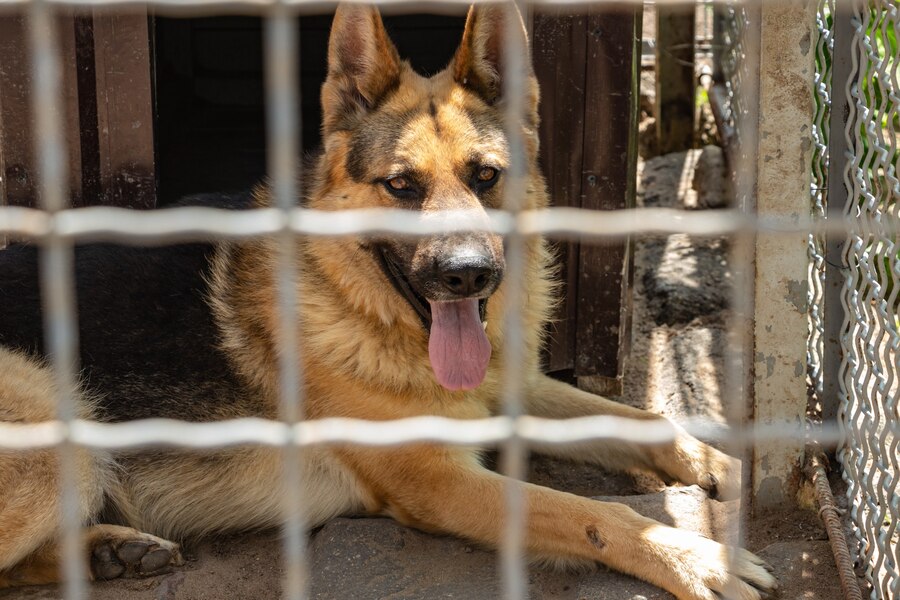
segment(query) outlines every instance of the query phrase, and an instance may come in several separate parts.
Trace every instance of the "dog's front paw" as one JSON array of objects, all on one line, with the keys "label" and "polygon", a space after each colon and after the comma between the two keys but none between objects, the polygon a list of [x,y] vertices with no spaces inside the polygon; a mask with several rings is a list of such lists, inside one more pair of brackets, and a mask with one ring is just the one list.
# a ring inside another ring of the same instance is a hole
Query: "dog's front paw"
[{"label": "dog's front paw", "polygon": [[685,484],[701,486],[711,498],[721,500],[739,499],[741,491],[741,461],[699,441],[684,432],[674,443],[674,447],[668,446],[656,452],[654,458],[658,470],[666,476]]},{"label": "dog's front paw", "polygon": [[119,578],[147,577],[170,572],[172,568],[184,564],[178,544],[144,533],[133,530],[133,535],[122,534],[118,531],[112,536],[97,539],[92,547],[90,563],[93,578],[103,580]]},{"label": "dog's front paw", "polygon": [[[739,548],[724,546],[714,542],[709,542],[717,548],[710,548],[694,554],[691,562],[696,566],[696,571],[688,576],[699,586],[697,598],[723,598],[739,600],[759,600],[773,598],[777,592],[777,581],[772,573],[772,567],[750,552]],[[711,552],[715,553],[710,557]]]},{"label": "dog's front paw", "polygon": [[665,555],[670,560],[676,583],[666,587],[681,600],[710,600],[723,598],[737,600],[762,600],[775,597],[778,586],[771,567],[761,559],[750,552],[742,549],[723,545],[698,535],[680,531],[677,540],[667,540]]}]

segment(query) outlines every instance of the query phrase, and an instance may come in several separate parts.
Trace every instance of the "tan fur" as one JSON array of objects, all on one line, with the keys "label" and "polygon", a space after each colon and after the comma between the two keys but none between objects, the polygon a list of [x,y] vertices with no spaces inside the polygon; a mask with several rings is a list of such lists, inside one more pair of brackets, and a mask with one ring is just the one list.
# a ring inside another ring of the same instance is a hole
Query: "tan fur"
[{"label": "tan fur", "polygon": [[[268,448],[233,448],[216,452],[190,453],[147,453],[128,458],[128,479],[111,488],[109,492],[122,520],[137,529],[170,539],[194,539],[215,533],[244,531],[275,527],[287,517],[281,500],[286,490],[282,482],[283,469],[280,450]],[[308,523],[317,525],[337,516],[358,513],[363,505],[362,492],[347,469],[326,450],[312,449],[302,454],[300,478],[304,485],[299,494],[300,506],[290,507],[291,512],[299,512]]]},{"label": "tan fur", "polygon": [[[43,449],[24,452],[0,450],[0,573],[23,561],[29,562],[36,571],[43,571],[43,567],[33,567],[43,561],[28,558],[33,554],[46,554],[46,545],[53,543],[59,521],[59,457],[56,449]],[[0,421],[34,423],[56,418],[55,401],[57,393],[51,372],[46,367],[27,357],[0,347]],[[109,458],[102,454],[79,450],[76,454],[79,512],[85,522],[94,517],[101,506],[103,492],[113,480]],[[84,398],[77,402],[79,417],[90,418],[91,403]]]},{"label": "tan fur", "polygon": [[[427,80],[400,61],[374,9],[356,5],[337,9],[329,50],[329,76],[322,90],[324,150],[307,185],[306,205],[323,211],[399,205],[379,182],[399,170],[428,175],[428,189],[417,208],[424,212],[463,208],[475,211],[501,206],[502,186],[477,198],[461,175],[473,158],[504,170],[511,160],[503,128],[503,6],[486,6],[471,10],[462,44],[449,68]],[[497,413],[500,405],[507,284],[502,284],[487,302],[486,329],[493,351],[485,381],[473,391],[448,391],[437,383],[429,361],[428,334],[411,306],[392,289],[367,246],[373,240],[362,238],[297,240],[296,260],[299,304],[295,331],[302,347],[306,418],[343,417],[383,420],[427,414],[471,420]],[[298,510],[312,526],[341,514],[383,514],[423,530],[454,534],[492,547],[500,543],[504,519],[504,477],[481,467],[476,450],[419,444],[393,449],[369,449],[351,446],[303,451],[302,475],[305,485]],[[602,503],[523,483],[527,516],[526,545],[531,558],[559,565],[598,561],[657,584],[682,599],[709,600],[719,595],[754,600],[776,585],[759,560],[748,553],[652,521],[619,504]],[[236,448],[206,453],[176,451],[132,453],[117,457],[126,472],[114,479],[85,457],[79,477],[88,498],[82,509],[86,524],[96,515],[99,488],[105,490],[120,521],[142,531],[177,538],[278,525],[285,516],[280,452],[264,448]],[[270,239],[219,245],[211,268],[209,302],[221,332],[219,342],[255,397],[255,416],[276,419],[278,402],[277,360],[276,243]],[[57,502],[34,503],[35,497],[55,498],[57,476],[51,451],[0,455],[0,587],[20,583],[52,580]],[[525,359],[521,367],[527,413],[556,419],[605,413],[650,421],[662,418],[600,398],[547,378],[538,369],[541,332],[554,301],[549,251],[542,240],[529,240],[526,250]],[[673,425],[675,442],[652,446],[603,441],[540,451],[619,469],[642,468],[734,498],[740,490],[740,462],[702,444]],[[5,351],[0,357],[0,419],[34,421],[52,417],[53,388],[45,368]],[[528,167],[523,207],[540,208],[549,204],[537,162],[537,85],[529,67],[526,73],[526,116],[520,125]],[[387,115],[381,126],[391,149],[360,157],[353,147],[372,114]],[[435,239],[408,242],[412,258],[435,250]],[[88,547],[110,543],[101,526],[88,530]],[[115,545],[147,534],[119,529]],[[259,188],[255,196],[260,206],[270,205],[267,188]],[[484,238],[495,254],[501,247],[499,238]]]}]

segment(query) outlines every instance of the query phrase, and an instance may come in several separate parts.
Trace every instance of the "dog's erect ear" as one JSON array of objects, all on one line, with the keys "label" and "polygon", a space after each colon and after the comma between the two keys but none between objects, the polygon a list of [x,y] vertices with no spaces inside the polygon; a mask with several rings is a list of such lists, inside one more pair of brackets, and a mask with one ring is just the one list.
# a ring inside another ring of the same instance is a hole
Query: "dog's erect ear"
[{"label": "dog's erect ear", "polygon": [[401,65],[397,50],[387,34],[378,11],[374,6],[357,4],[342,4],[337,7],[331,30],[328,52],[328,75],[322,91],[323,117],[323,126],[326,132],[331,131],[343,119],[371,109],[376,106],[381,98],[399,83]]},{"label": "dog's erect ear", "polygon": [[[452,65],[453,77],[457,82],[481,95],[491,105],[503,97],[504,59],[510,51],[522,53],[526,89],[530,86],[533,75],[525,28],[521,15],[514,6],[508,7],[504,4],[472,5],[469,11],[461,44],[456,53]],[[513,34],[511,39],[507,39],[506,18],[514,19],[513,27],[508,28]]]}]

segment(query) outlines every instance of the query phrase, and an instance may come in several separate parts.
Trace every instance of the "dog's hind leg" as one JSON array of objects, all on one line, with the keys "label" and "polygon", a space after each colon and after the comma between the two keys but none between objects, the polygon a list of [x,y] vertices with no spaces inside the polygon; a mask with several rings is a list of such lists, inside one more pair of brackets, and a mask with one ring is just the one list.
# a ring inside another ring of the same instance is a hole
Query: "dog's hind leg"
[{"label": "dog's hind leg", "polygon": [[[128,527],[112,525],[96,525],[86,528],[84,535],[84,544],[89,554],[88,563],[88,572],[83,575],[84,579],[99,580],[153,576],[169,572],[175,567],[184,564],[177,544]],[[52,541],[44,544],[9,569],[0,571],[0,588],[55,583],[61,580],[63,559],[58,542]]]},{"label": "dog's hind leg", "polygon": [[[56,582],[60,579],[59,559],[60,485],[59,457],[55,448],[22,451],[0,450],[0,587]],[[90,552],[90,577],[103,578],[154,573],[181,561],[176,545],[129,528],[98,524],[85,530],[85,543]],[[53,419],[56,393],[51,372],[41,364],[23,355],[0,348],[0,422],[34,423]],[[112,480],[112,464],[104,455],[79,449],[75,456],[75,480],[79,497],[78,516],[82,523],[90,523],[100,510],[105,491]],[[81,397],[78,401],[78,417],[90,417],[90,405]]]},{"label": "dog's hind leg", "polygon": [[[0,585],[8,584],[9,574],[21,563],[44,556],[54,544],[58,529],[60,508],[59,457],[55,448],[16,451],[0,449]],[[42,364],[21,354],[0,347],[0,421],[19,423],[35,423],[54,419],[56,390],[51,372]],[[106,470],[104,458],[79,449],[75,457],[79,502],[78,513],[83,522],[88,522],[101,507]],[[81,414],[90,408],[79,403]],[[38,577],[34,570],[35,578],[44,579],[49,575]]]},{"label": "dog's hind leg", "polygon": [[689,484],[695,484],[707,490],[711,497],[729,499],[738,497],[741,489],[741,461],[704,444],[661,416],[588,393],[543,375],[536,375],[526,388],[525,409],[528,414],[546,418],[563,419],[596,415],[609,415],[665,424],[670,427],[674,438],[671,442],[656,444],[639,444],[613,440],[601,440],[570,445],[537,445],[535,450],[546,454],[598,464],[612,469],[623,470],[636,468],[655,472],[666,478]]},{"label": "dog's hind leg", "polygon": [[[58,459],[53,449],[18,453],[0,452],[0,587],[57,581],[59,576],[55,558],[60,508],[58,482]],[[99,498],[83,498],[79,511],[81,517],[86,520],[99,506]],[[79,468],[84,468],[89,477],[91,468],[79,459]]]}]

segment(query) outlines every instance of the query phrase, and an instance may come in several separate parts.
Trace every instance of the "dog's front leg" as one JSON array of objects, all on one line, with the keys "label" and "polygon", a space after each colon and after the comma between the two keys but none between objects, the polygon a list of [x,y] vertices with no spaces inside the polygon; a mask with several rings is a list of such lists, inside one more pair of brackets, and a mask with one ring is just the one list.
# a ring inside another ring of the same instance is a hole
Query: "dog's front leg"
[{"label": "dog's front leg", "polygon": [[661,421],[669,424],[675,437],[672,442],[660,444],[637,444],[613,440],[605,440],[565,446],[537,445],[536,449],[542,453],[599,464],[611,469],[624,470],[636,468],[653,471],[665,477],[689,484],[696,484],[707,490],[711,497],[725,499],[738,498],[741,490],[741,464],[739,460],[729,456],[701,442],[661,416],[612,401],[586,392],[537,373],[526,388],[525,409],[528,414],[541,417],[559,419],[596,415],[609,415],[647,421]]},{"label": "dog's front leg", "polygon": [[[526,517],[525,545],[530,558],[572,562],[597,561],[650,582],[685,600],[709,600],[720,597],[756,600],[775,588],[775,581],[761,561],[749,552],[724,546],[690,532],[674,529],[642,516],[622,504],[600,502],[541,487],[523,483]],[[505,478],[480,466],[473,451],[432,446],[412,446],[397,450],[345,450],[341,454],[371,495],[371,509],[423,530],[453,534],[493,547],[498,546],[503,535]]]}]

